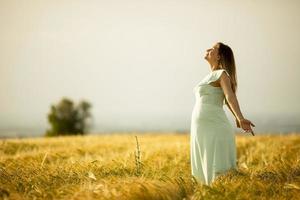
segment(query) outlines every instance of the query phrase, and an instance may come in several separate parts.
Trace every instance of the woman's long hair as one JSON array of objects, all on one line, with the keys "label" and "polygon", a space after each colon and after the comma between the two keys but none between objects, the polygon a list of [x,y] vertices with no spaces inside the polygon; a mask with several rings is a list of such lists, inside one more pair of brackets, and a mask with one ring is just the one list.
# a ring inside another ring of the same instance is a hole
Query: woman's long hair
[{"label": "woman's long hair", "polygon": [[218,42],[219,46],[219,48],[218,50],[220,58],[219,63],[219,67],[224,70],[227,71],[230,76],[231,82],[231,87],[234,93],[236,94],[237,88],[237,79],[235,62],[234,55],[232,50],[228,45],[221,43],[223,42]]}]

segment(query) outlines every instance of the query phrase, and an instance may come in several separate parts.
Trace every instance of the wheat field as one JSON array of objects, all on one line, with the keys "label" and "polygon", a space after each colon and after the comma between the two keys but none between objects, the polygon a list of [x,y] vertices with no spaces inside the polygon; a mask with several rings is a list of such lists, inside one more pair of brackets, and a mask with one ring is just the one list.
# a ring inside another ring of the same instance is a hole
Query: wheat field
[{"label": "wheat field", "polygon": [[70,200],[89,199],[168,199],[172,200],[189,199],[300,199],[300,135],[296,133],[286,134],[258,135],[254,137],[248,134],[236,134],[238,169],[229,171],[216,179],[211,186],[204,185],[198,182],[191,174],[190,164],[189,133],[139,133],[132,132],[125,134],[109,134],[78,136],[65,136],[46,138],[0,139],[0,199],[66,199]]}]

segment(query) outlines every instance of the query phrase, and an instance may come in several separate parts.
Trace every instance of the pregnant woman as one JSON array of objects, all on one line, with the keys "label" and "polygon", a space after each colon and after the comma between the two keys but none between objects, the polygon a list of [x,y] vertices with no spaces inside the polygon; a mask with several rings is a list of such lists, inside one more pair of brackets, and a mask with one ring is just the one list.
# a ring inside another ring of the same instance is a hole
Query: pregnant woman
[{"label": "pregnant woman", "polygon": [[240,110],[238,101],[236,95],[237,84],[235,62],[233,53],[230,47],[218,41],[212,48],[208,49],[205,58],[210,65],[210,73],[205,76],[194,88],[196,100],[193,110],[191,120],[190,140],[191,166],[192,175],[200,182],[209,186],[217,176],[222,174],[231,169],[236,169],[237,164],[236,157],[236,147],[234,130],[223,109],[225,103],[231,111],[235,118],[237,127],[242,129],[246,132],[250,132],[254,136],[251,126],[255,126],[251,121],[244,118]]}]

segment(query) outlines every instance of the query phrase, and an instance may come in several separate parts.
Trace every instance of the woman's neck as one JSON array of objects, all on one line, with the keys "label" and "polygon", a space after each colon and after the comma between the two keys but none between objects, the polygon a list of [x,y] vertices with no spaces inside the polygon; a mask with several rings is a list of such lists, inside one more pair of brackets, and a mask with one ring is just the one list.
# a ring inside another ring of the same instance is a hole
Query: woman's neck
[{"label": "woman's neck", "polygon": [[215,71],[216,70],[221,69],[221,67],[216,65],[211,65],[211,71]]}]

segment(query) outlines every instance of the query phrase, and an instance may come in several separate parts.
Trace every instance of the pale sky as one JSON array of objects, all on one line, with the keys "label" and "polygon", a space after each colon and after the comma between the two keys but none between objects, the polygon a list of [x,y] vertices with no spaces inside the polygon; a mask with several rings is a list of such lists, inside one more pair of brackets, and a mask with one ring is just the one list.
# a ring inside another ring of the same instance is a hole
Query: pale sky
[{"label": "pale sky", "polygon": [[[0,135],[29,134],[41,135],[49,126],[47,119],[51,104],[56,104],[65,96],[77,103],[83,98],[91,103],[95,126],[91,132],[120,131],[132,130],[189,131],[192,110],[195,102],[193,87],[210,72],[210,66],[204,58],[206,49],[220,41],[230,46],[234,52],[237,70],[238,86],[237,95],[243,116],[256,124],[254,131],[300,131],[300,78],[300,36],[300,1],[293,0],[285,1],[229,1],[180,0],[174,1],[113,0],[107,1],[61,0],[57,1],[15,0],[0,0],[0,95],[1,99],[0,110]],[[234,124],[234,117],[224,105],[229,120]]]}]

